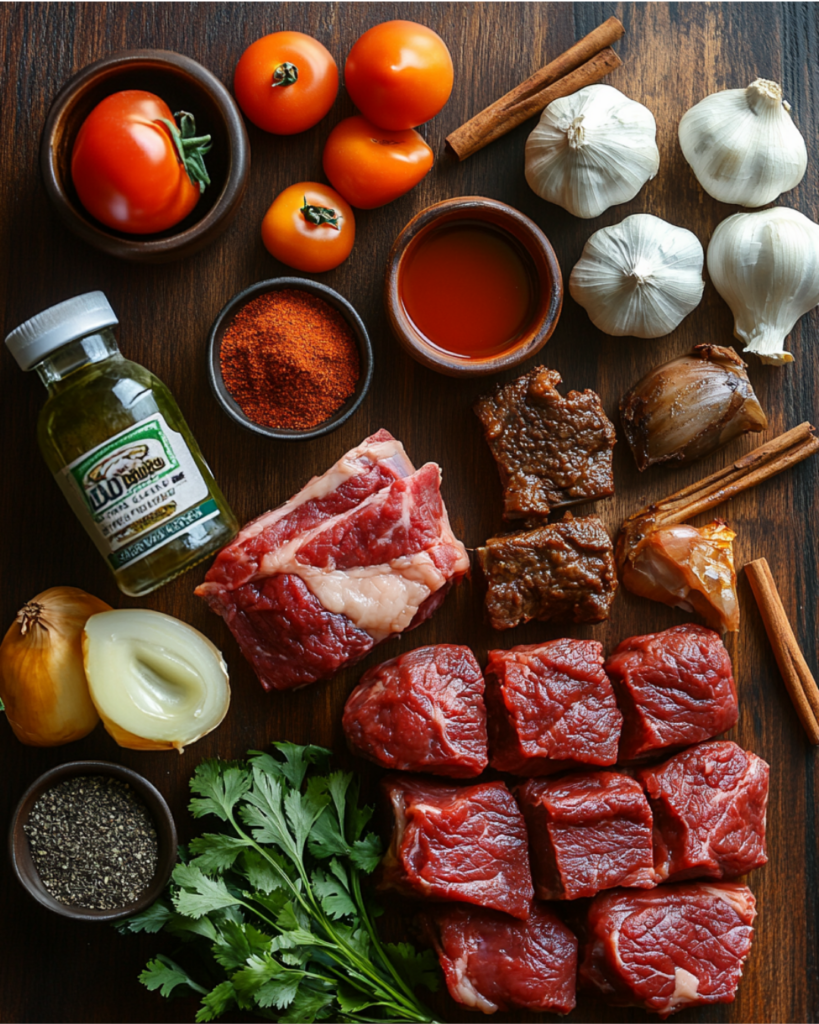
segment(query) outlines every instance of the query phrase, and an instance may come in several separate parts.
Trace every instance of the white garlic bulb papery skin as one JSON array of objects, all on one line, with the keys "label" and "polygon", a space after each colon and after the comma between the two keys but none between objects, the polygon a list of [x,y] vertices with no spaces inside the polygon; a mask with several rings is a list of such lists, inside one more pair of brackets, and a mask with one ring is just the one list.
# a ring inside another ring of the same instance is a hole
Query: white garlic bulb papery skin
[{"label": "white garlic bulb papery skin", "polygon": [[528,184],[539,196],[564,208],[577,217],[589,219],[598,216],[611,206],[633,199],[646,182],[657,174],[660,159],[656,141],[656,124],[651,111],[610,86],[598,84],[585,87],[572,95],[555,100],[546,107],[537,126],[528,138],[525,153],[525,174]]},{"label": "white garlic bulb papery skin", "polygon": [[679,127],[679,140],[684,155],[699,182],[708,194],[719,201],[749,207],[763,206],[797,185],[805,174],[807,155],[805,141],[791,119],[789,105],[783,101],[781,88],[777,83],[758,78],[745,89],[728,90],[711,94],[685,113]]},{"label": "white garlic bulb papery skin", "polygon": [[649,214],[637,214],[628,217],[619,224],[598,230],[587,241],[580,259],[571,273],[569,287],[571,295],[586,310],[595,327],[610,335],[654,338],[669,334],[700,302],[704,287],[702,273],[704,258],[702,245],[693,233]]},{"label": "white garlic bulb papery skin", "polygon": [[708,246],[707,259],[708,272],[716,288],[731,309],[735,319],[734,335],[746,345],[745,351],[758,355],[763,362],[775,365],[793,361],[793,356],[783,348],[785,340],[799,318],[819,303],[819,226],[797,211],[782,206],[755,212],[735,214],[718,224]]}]

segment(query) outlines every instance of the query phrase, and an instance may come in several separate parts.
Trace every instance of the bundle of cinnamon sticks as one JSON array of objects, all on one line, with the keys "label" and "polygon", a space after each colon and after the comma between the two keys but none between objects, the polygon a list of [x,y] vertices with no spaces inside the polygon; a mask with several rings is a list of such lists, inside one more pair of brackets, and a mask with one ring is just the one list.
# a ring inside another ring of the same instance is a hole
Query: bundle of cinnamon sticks
[{"label": "bundle of cinnamon sticks", "polygon": [[534,74],[520,85],[486,108],[447,137],[446,142],[462,161],[542,110],[555,99],[572,94],[580,89],[597,82],[623,63],[610,46],[626,31],[621,23],[616,17],[611,17],[557,58]]}]

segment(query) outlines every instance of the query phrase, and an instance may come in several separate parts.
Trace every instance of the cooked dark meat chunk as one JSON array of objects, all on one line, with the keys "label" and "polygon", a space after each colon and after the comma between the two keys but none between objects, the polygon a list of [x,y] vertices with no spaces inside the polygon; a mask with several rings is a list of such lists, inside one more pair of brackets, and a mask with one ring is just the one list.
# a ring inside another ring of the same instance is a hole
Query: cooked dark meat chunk
[{"label": "cooked dark meat chunk", "polygon": [[343,716],[343,728],[351,751],[387,768],[465,778],[479,775],[487,767],[487,733],[483,674],[472,652],[466,646],[439,644],[411,650],[366,672],[346,703]]},{"label": "cooked dark meat chunk", "polygon": [[568,512],[560,522],[489,539],[484,547],[476,551],[488,585],[486,607],[492,628],[508,629],[529,621],[599,622],[606,619],[618,584],[611,540],[597,516],[575,518]]},{"label": "cooked dark meat chunk", "polygon": [[577,938],[552,911],[535,901],[525,922],[496,911],[450,904],[424,914],[421,919],[425,933],[437,952],[450,995],[456,1002],[488,1014],[512,1008],[565,1014],[575,1008],[577,956]]},{"label": "cooked dark meat chunk", "polygon": [[503,782],[487,782],[461,787],[412,775],[388,775],[381,781],[382,788],[392,806],[395,824],[390,846],[382,862],[383,868],[380,888],[397,890],[406,896],[465,902],[501,911],[523,920],[528,919],[534,894],[524,819],[511,793]]},{"label": "cooked dark meat chunk", "polygon": [[647,791],[654,814],[655,868],[661,880],[679,880],[696,877],[734,878],[766,863],[765,832],[769,776],[769,767],[764,760],[729,741],[717,741],[689,748],[658,767],[641,769],[636,776]]},{"label": "cooked dark meat chunk", "polygon": [[708,739],[731,728],[738,719],[738,705],[730,657],[718,634],[698,624],[677,625],[659,633],[630,637],[620,643],[606,661],[605,668],[613,684],[624,719],[619,754],[620,763],[644,760]]},{"label": "cooked dark meat chunk", "polygon": [[556,390],[562,379],[558,372],[540,366],[508,385],[500,386],[477,402],[474,408],[484,428],[485,435],[498,466],[504,490],[504,517],[509,520],[532,517],[545,518],[553,509],[613,495],[612,454],[616,431],[604,412],[598,395],[591,390],[571,391],[564,397]]},{"label": "cooked dark meat chunk", "polygon": [[492,768],[524,776],[543,775],[573,768],[613,765],[616,761],[622,720],[610,682],[603,669],[602,646],[598,641],[564,638],[544,643],[490,651],[486,672],[486,697]]},{"label": "cooked dark meat chunk", "polygon": [[571,899],[594,896],[600,891],[618,886],[652,888],[656,885],[652,840],[652,813],[639,783],[626,775],[607,771],[589,771],[568,774],[556,779],[531,779],[515,791],[525,819],[530,840],[531,862],[536,893],[541,899]]},{"label": "cooked dark meat chunk", "polygon": [[725,882],[661,885],[649,891],[619,889],[596,896],[588,910],[587,939],[579,978],[597,987],[611,1004],[642,1007],[664,1018],[680,1010],[703,1005],[732,1002],[752,944],[755,898],[746,886]]}]

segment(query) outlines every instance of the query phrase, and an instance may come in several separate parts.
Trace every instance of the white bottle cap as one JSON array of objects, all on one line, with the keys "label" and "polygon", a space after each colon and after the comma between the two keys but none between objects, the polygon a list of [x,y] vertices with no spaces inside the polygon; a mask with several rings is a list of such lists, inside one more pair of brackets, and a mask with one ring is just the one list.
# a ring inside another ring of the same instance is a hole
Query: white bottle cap
[{"label": "white bottle cap", "polygon": [[22,370],[30,370],[52,352],[74,340],[102,329],[119,323],[103,291],[93,291],[70,299],[49,308],[31,318],[10,332],[4,341]]}]

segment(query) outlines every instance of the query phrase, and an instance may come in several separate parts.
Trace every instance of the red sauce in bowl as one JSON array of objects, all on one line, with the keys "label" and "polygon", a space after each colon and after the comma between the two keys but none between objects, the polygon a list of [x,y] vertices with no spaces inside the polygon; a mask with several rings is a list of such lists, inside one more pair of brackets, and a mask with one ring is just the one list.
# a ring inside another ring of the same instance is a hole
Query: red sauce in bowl
[{"label": "red sauce in bowl", "polygon": [[511,234],[482,221],[459,221],[438,226],[419,236],[402,261],[399,286],[403,305],[415,328],[433,345],[445,353],[462,357],[483,358],[498,354],[513,345],[531,324],[536,303],[534,268],[527,253]]}]

